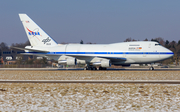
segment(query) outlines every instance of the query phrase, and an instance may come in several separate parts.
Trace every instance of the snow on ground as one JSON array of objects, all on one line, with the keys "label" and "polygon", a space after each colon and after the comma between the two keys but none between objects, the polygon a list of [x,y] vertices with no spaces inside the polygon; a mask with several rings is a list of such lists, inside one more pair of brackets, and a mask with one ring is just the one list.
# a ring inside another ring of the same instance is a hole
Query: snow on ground
[{"label": "snow on ground", "polygon": [[[105,83],[99,84],[82,84],[72,83],[68,84],[66,83],[62,84],[58,83],[0,83],[0,111],[62,111],[66,112],[77,111],[81,112],[92,111],[98,111],[102,112],[107,111],[164,111],[180,111],[180,95],[179,93],[180,89],[180,85],[176,84],[113,84],[109,84]],[[0,71],[0,80],[180,80],[180,71]]]},{"label": "snow on ground", "polygon": [[176,84],[104,84],[106,83],[98,84],[76,84],[70,83],[72,84],[46,83],[0,83],[0,111],[62,111],[66,112],[77,111],[82,112],[91,111],[89,112],[98,111],[102,112],[107,111],[153,111],[151,112],[158,111],[180,111],[180,95],[179,93],[180,89],[180,85]]}]

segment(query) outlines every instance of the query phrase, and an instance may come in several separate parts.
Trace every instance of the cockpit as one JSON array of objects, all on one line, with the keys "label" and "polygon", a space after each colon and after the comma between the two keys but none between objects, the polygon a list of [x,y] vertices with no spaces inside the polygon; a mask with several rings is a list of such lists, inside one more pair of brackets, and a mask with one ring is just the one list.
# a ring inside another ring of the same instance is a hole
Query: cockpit
[{"label": "cockpit", "polygon": [[157,43],[156,42],[155,46],[161,46],[161,44]]}]

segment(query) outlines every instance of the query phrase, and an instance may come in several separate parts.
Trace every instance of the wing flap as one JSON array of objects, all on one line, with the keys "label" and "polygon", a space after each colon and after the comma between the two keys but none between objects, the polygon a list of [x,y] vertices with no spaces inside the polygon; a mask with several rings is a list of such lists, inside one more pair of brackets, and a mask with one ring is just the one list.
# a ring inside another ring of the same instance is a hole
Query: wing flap
[{"label": "wing flap", "polygon": [[96,57],[101,58],[108,59],[112,61],[112,62],[116,62],[119,61],[117,62],[123,61],[127,61],[127,59],[123,57],[110,57],[96,56],[86,56],[82,55],[84,56],[76,55],[66,55],[69,56],[76,57],[78,59],[83,59],[81,60],[86,59],[92,59]]},{"label": "wing flap", "polygon": [[112,62],[117,61],[126,61],[128,59],[121,57],[99,57],[101,58],[105,58],[111,60]]}]

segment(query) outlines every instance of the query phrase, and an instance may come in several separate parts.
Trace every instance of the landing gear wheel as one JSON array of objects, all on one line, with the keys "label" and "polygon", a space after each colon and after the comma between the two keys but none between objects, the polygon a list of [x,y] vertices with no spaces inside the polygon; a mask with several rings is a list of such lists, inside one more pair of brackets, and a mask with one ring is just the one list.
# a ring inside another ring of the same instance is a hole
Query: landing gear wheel
[{"label": "landing gear wheel", "polygon": [[83,69],[86,70],[92,70],[92,67],[87,66]]},{"label": "landing gear wheel", "polygon": [[150,67],[149,70],[154,70],[154,67]]},{"label": "landing gear wheel", "polygon": [[107,70],[107,68],[103,67],[99,67],[99,70]]},{"label": "landing gear wheel", "polygon": [[95,67],[91,67],[87,66],[83,69],[86,70],[97,70],[97,68]]},{"label": "landing gear wheel", "polygon": [[89,70],[93,70],[93,68],[91,67],[89,67]]},{"label": "landing gear wheel", "polygon": [[102,70],[102,67],[99,67],[99,70]]},{"label": "landing gear wheel", "polygon": [[88,70],[88,67],[85,67],[84,70]]}]

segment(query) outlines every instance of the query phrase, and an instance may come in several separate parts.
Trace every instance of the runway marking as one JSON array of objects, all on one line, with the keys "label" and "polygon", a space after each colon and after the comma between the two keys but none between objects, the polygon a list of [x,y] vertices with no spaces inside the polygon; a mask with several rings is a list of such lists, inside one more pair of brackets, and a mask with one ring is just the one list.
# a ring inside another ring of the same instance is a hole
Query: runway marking
[{"label": "runway marking", "polygon": [[180,80],[0,80],[0,83],[153,83],[168,84],[180,84]]}]

